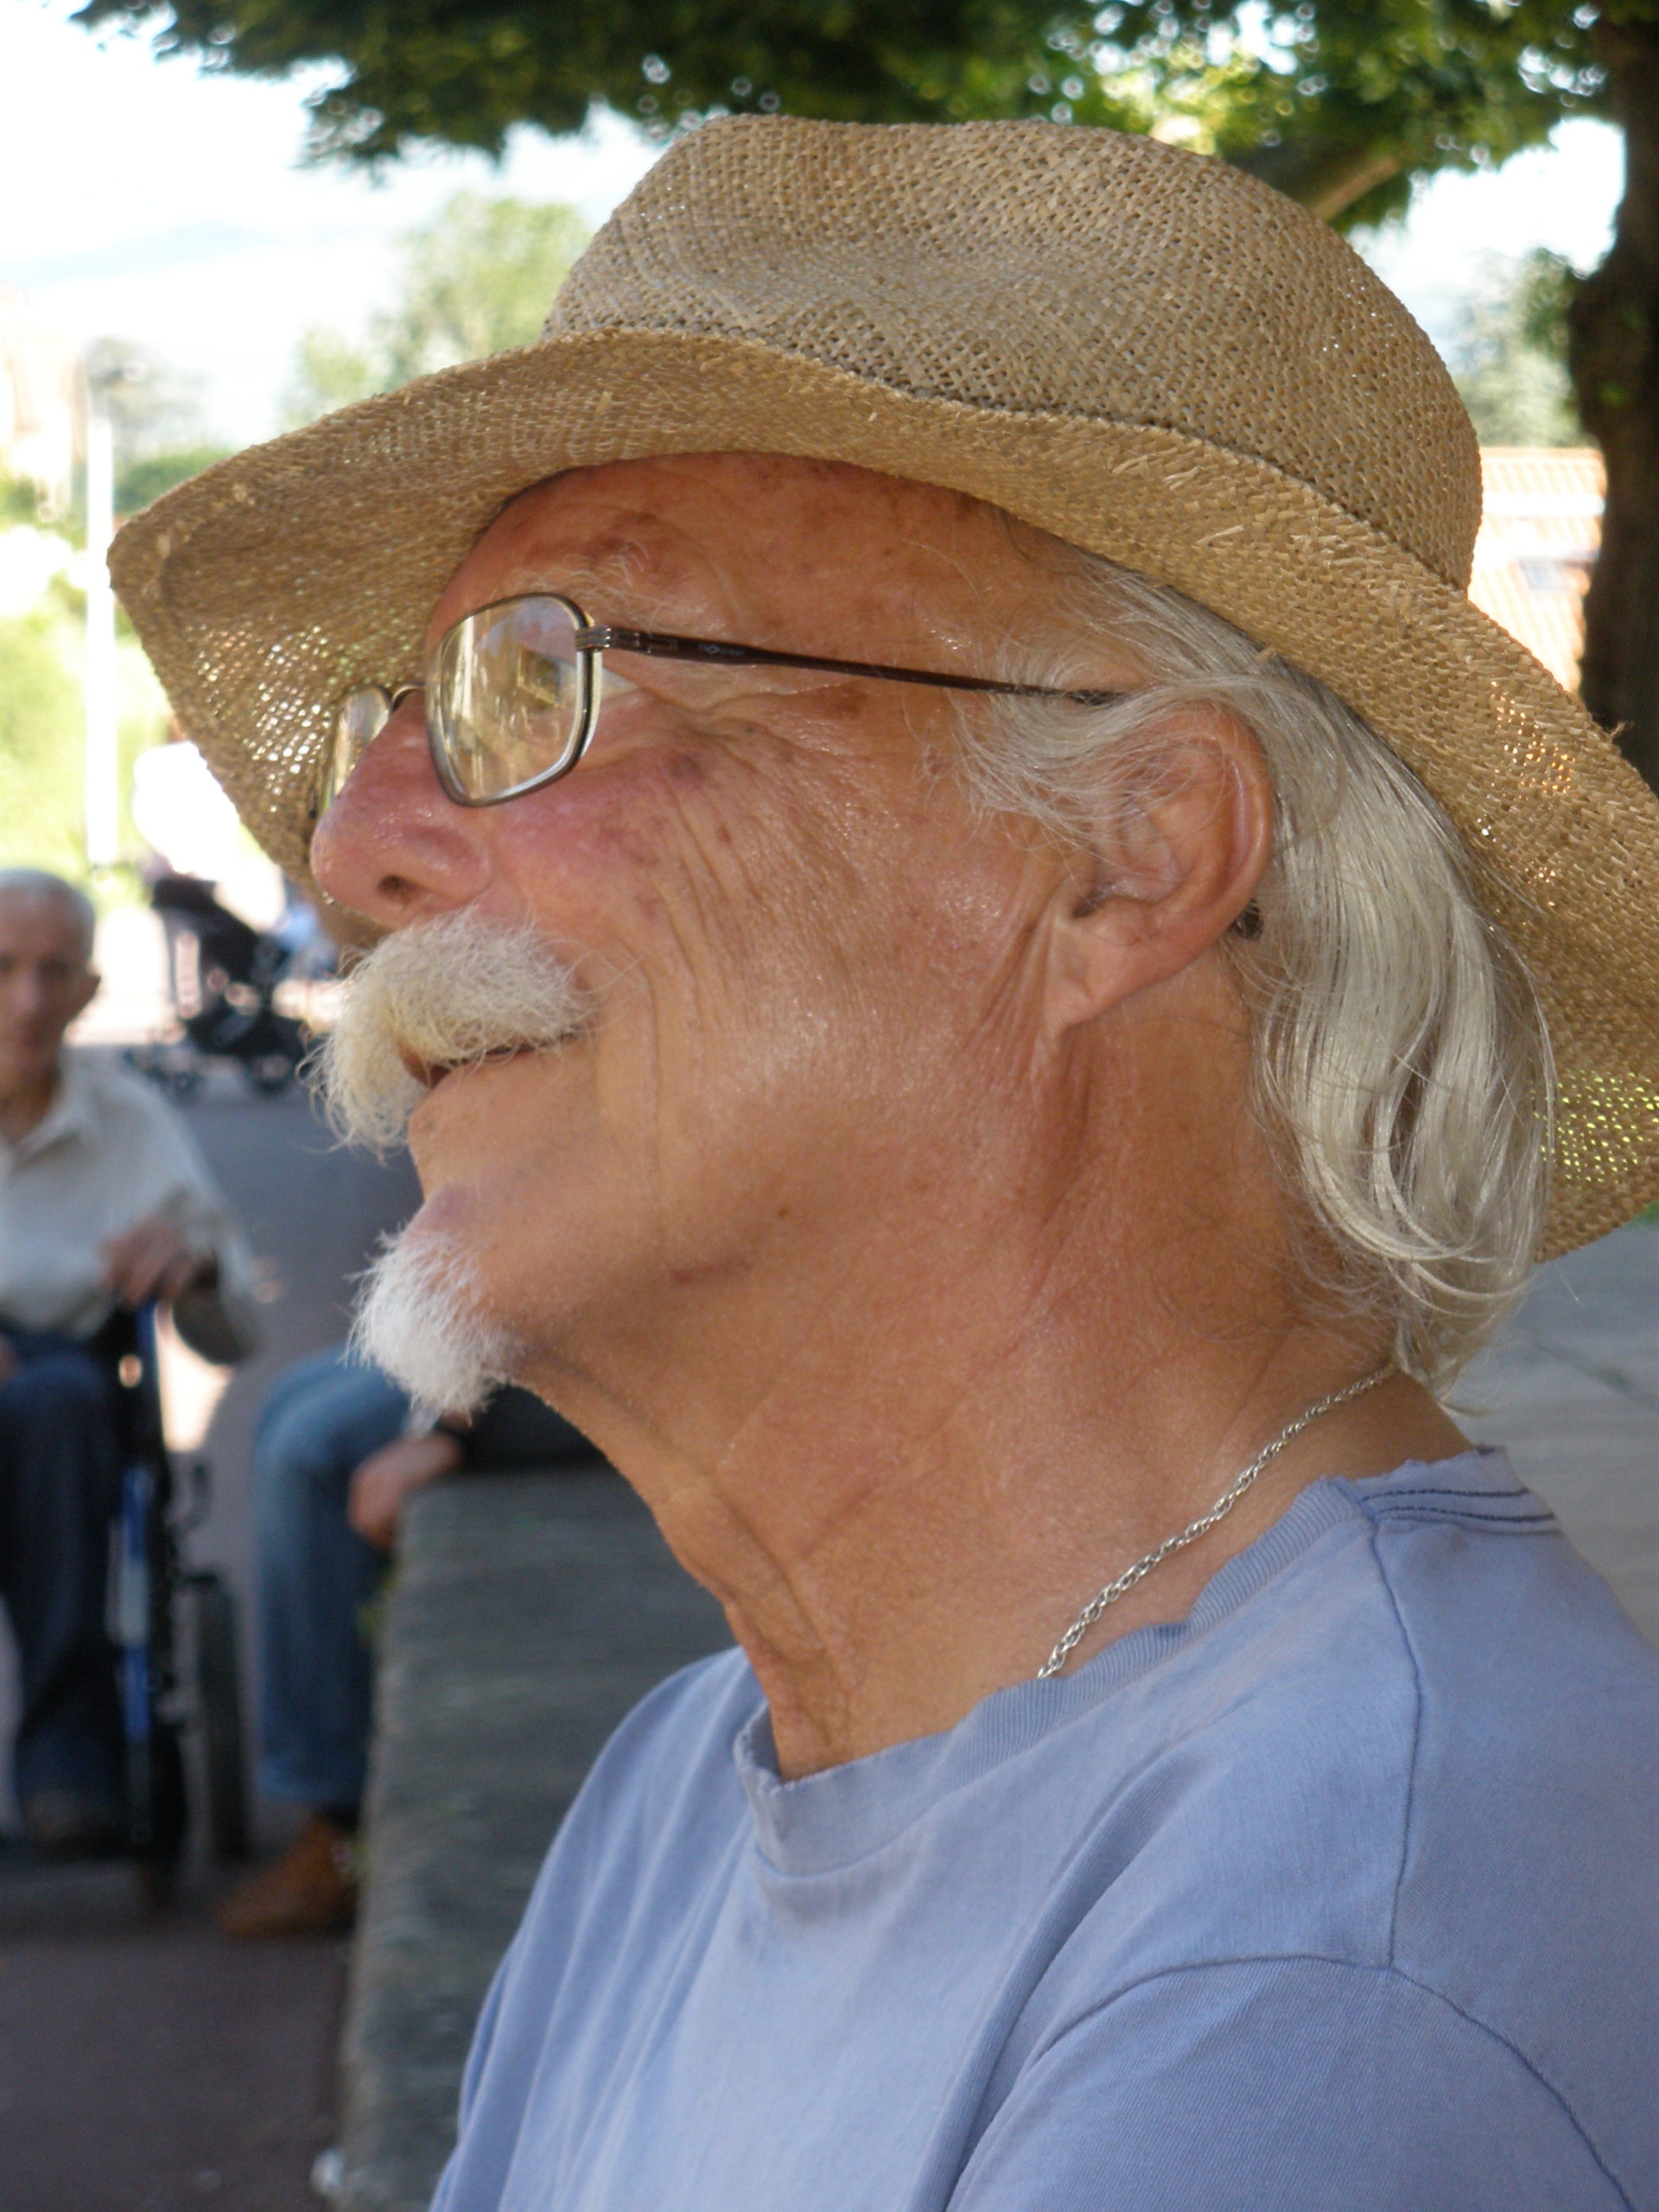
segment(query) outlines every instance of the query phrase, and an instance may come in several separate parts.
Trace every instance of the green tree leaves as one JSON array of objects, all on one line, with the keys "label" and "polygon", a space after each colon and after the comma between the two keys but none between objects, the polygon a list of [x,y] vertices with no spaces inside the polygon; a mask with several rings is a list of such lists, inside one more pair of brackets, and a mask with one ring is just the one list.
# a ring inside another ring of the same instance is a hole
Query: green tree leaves
[{"label": "green tree leaves", "polygon": [[162,51],[192,53],[208,67],[268,75],[329,61],[338,73],[311,100],[314,151],[374,163],[429,141],[499,152],[515,123],[573,130],[597,99],[662,130],[715,113],[750,110],[881,122],[1037,115],[1146,129],[1157,115],[1192,127],[1197,143],[1252,168],[1323,214],[1372,219],[1402,201],[1414,171],[1495,161],[1543,138],[1562,114],[1604,108],[1603,69],[1593,46],[1597,19],[1610,13],[1650,20],[1656,0],[1309,0],[1278,8],[1211,0],[1115,0],[1104,7],[1066,0],[609,0],[604,8],[463,0],[176,0],[159,12],[148,0],[86,0],[77,20],[151,28]]},{"label": "green tree leaves", "polygon": [[180,448],[144,454],[117,467],[114,492],[116,512],[123,518],[133,514],[167,491],[229,454],[231,448],[212,443],[197,443]]},{"label": "green tree leaves", "polygon": [[1575,279],[1570,266],[1558,255],[1539,248],[1519,258],[1493,257],[1483,283],[1467,300],[1452,346],[1454,378],[1483,443],[1504,446],[1561,446],[1585,442],[1567,368],[1567,308]]},{"label": "green tree leaves", "polygon": [[315,150],[374,162],[427,140],[499,153],[512,125],[528,121],[556,132],[578,129],[594,99],[666,128],[685,117],[744,110],[891,121],[1048,113],[1059,94],[1033,90],[1028,80],[1054,58],[1044,35],[1054,27],[1082,48],[1092,35],[1092,10],[1019,0],[607,0],[604,7],[511,4],[497,0],[371,0],[344,9],[334,0],[176,0],[162,13],[147,0],[88,0],[76,18],[89,26],[114,22],[152,29],[162,51],[192,53],[209,67],[268,75],[324,60],[340,63],[341,74],[311,99]]}]

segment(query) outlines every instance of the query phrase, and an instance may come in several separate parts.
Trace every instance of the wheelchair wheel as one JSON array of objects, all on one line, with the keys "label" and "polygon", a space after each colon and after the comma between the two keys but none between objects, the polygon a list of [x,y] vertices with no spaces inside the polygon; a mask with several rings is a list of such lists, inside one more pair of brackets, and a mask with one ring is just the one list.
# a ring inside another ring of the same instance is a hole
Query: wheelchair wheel
[{"label": "wheelchair wheel", "polygon": [[167,1463],[135,1456],[123,1471],[119,1507],[112,1531],[108,1630],[116,1650],[117,1680],[125,1747],[128,1852],[137,1865],[146,1902],[160,1906],[169,1898],[186,1840],[188,1819],[184,1771],[175,1700],[175,1670],[169,1592],[172,1552],[167,1514]]},{"label": "wheelchair wheel", "polygon": [[248,1802],[234,1596],[216,1573],[202,1573],[192,1577],[197,1704],[201,1725],[208,1833],[214,1857],[221,1862],[238,1862],[249,1854]]},{"label": "wheelchair wheel", "polygon": [[183,1758],[177,1729],[169,1722],[157,1726],[130,1774],[134,1859],[141,1896],[147,1905],[158,1910],[171,1903],[176,1885],[187,1832],[187,1802]]}]

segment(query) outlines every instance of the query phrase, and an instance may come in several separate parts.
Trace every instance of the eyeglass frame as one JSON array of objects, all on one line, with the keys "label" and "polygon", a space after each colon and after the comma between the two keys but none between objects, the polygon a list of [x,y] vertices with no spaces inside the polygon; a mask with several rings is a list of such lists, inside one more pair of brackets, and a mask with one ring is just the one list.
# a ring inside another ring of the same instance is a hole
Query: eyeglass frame
[{"label": "eyeglass frame", "polygon": [[[602,653],[614,651],[710,665],[792,666],[825,673],[1008,696],[1059,699],[1091,706],[1111,705],[1133,694],[1118,690],[1070,690],[789,652],[719,640],[690,638],[592,622],[579,605],[560,593],[522,593],[471,609],[442,634],[429,658],[435,664],[449,641],[465,624],[507,607],[542,600],[564,607],[574,619],[579,704],[578,729],[567,757],[502,791],[476,798],[461,790],[452,777],[430,710],[425,715],[429,754],[444,794],[458,805],[477,809],[500,804],[566,777],[581,763],[593,741],[602,706]],[[385,710],[373,734],[363,741],[351,766],[327,799],[322,798],[321,779],[334,765],[332,751],[321,763],[314,822],[319,819],[404,701],[431,688],[427,682],[390,687],[376,683],[356,686],[342,696],[336,707],[336,728],[350,704],[373,695]]]}]

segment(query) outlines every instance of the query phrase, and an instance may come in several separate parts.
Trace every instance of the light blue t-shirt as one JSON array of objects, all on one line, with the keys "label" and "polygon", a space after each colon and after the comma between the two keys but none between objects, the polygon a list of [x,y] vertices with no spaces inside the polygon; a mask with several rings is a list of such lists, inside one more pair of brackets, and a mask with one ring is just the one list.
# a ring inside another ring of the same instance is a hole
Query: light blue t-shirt
[{"label": "light blue t-shirt", "polygon": [[989,1697],[952,1730],[789,1783],[779,1779],[756,1680],[735,1652],[689,1669],[648,1697],[610,1742],[560,1834],[482,2018],[465,2088],[461,2141],[435,2201],[442,2212],[1594,2212],[1659,2208],[1659,1662],[1497,1453],[1480,1452],[1364,1482],[1321,1482],[1211,1582],[1185,1623],[1135,1630],[1067,1679],[1025,1682]]}]

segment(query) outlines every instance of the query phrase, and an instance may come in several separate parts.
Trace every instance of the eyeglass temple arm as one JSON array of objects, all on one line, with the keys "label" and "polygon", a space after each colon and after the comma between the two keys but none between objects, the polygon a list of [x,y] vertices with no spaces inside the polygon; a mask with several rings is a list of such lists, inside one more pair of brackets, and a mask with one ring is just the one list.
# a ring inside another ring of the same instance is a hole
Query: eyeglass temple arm
[{"label": "eyeglass temple arm", "polygon": [[915,671],[884,664],[804,656],[712,640],[698,640],[635,631],[607,625],[585,626],[576,632],[576,645],[582,650],[632,652],[652,657],[725,664],[791,666],[833,673],[1019,696],[1065,698],[1081,703],[1107,705],[1130,695],[1111,690],[1058,690],[1050,687],[1007,683],[992,679]]}]

